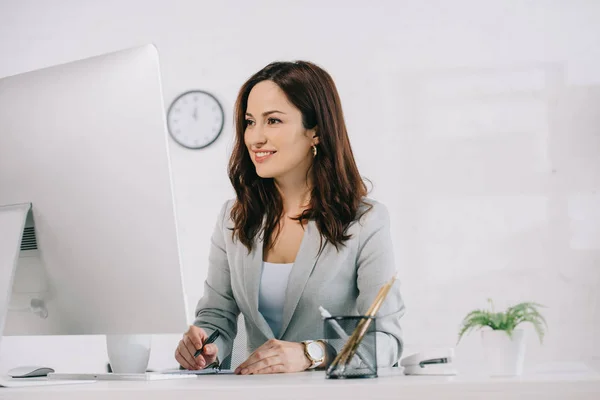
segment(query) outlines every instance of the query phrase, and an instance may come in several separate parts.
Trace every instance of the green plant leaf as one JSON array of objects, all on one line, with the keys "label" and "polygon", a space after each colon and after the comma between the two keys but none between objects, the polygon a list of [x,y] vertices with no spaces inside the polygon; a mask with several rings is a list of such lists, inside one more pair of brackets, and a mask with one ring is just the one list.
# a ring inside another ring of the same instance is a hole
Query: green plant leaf
[{"label": "green plant leaf", "polygon": [[493,328],[491,329],[497,330],[502,329],[503,325],[504,320],[505,322],[505,317],[503,313],[493,313],[489,315],[489,325]]},{"label": "green plant leaf", "polygon": [[507,313],[513,316],[515,320],[515,327],[522,323],[527,322],[531,323],[534,327],[541,343],[543,343],[544,329],[547,325],[545,318],[540,314],[537,308],[543,306],[537,303],[531,302],[523,302],[511,307],[507,311]]}]

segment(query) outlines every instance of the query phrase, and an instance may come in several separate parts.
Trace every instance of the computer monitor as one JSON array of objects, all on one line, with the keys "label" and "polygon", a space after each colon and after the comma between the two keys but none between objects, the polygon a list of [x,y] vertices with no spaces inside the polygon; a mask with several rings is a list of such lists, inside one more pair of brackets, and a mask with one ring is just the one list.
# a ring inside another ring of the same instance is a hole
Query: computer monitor
[{"label": "computer monitor", "polygon": [[[0,79],[0,218],[11,223],[0,224],[0,249],[14,248],[14,225],[25,226],[18,261],[13,272],[8,249],[0,263],[0,285],[11,289],[11,296],[0,296],[0,335],[20,335],[145,334],[182,333],[188,324],[177,231],[167,134],[157,49],[151,44]],[[22,224],[15,215],[15,205],[30,210]]]}]

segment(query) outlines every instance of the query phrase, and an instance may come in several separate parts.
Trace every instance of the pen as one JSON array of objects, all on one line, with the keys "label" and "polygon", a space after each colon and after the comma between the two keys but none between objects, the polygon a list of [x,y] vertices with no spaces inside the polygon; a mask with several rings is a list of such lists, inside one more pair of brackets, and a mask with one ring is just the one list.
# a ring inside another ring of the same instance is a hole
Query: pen
[{"label": "pen", "polygon": [[195,352],[194,357],[194,358],[198,357],[201,353],[205,345],[213,343],[218,337],[219,337],[220,333],[218,329],[211,334],[203,344],[201,348]]}]

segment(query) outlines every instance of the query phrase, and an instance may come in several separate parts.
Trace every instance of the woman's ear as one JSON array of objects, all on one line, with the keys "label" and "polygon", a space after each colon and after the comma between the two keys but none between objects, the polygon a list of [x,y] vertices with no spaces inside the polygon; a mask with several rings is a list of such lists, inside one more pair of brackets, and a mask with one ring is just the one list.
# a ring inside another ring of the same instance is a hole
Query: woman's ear
[{"label": "woman's ear", "polygon": [[318,145],[320,143],[319,136],[318,136],[316,128],[312,130],[312,141],[313,145]]}]

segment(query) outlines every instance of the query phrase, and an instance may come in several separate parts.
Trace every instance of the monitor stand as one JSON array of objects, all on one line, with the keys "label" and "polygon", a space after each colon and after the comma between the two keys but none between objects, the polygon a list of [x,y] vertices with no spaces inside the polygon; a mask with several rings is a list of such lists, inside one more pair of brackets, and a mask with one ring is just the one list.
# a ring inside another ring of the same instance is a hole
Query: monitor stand
[{"label": "monitor stand", "polygon": [[[21,247],[21,243],[28,214],[31,210],[31,204],[0,205],[0,341],[4,332],[4,327],[9,308],[14,280]],[[0,375],[0,387],[10,387],[43,386],[50,384],[58,384],[36,378],[29,378],[11,379]],[[64,381],[63,384],[74,383],[69,381]],[[87,381],[78,381],[82,383]]]},{"label": "monitor stand", "polygon": [[21,243],[26,222],[27,216],[31,209],[31,204],[27,203],[25,204],[5,205],[0,207],[0,341],[4,332],[4,326],[8,313],[15,273],[20,253]]}]

